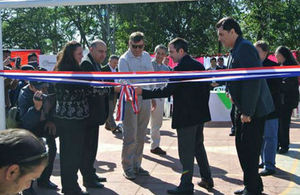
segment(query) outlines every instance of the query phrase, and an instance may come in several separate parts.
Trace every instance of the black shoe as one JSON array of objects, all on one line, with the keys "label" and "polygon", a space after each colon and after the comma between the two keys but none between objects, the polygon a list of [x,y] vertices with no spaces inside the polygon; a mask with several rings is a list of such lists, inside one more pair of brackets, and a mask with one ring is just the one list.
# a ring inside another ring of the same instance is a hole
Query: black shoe
[{"label": "black shoe", "polygon": [[85,181],[83,182],[83,186],[85,186],[87,188],[100,188],[100,189],[104,187],[104,185],[95,180],[91,181]]},{"label": "black shoe", "polygon": [[137,168],[134,169],[134,174],[140,176],[150,176],[150,173],[146,170],[141,167]]},{"label": "black shoe", "polygon": [[180,187],[176,187],[176,188],[168,190],[167,191],[168,194],[184,194],[184,195],[188,194],[192,194],[195,192],[193,190],[189,190],[181,189]]},{"label": "black shoe", "polygon": [[34,187],[31,187],[27,189],[22,192],[22,195],[37,195],[37,194],[33,188]]},{"label": "black shoe", "polygon": [[235,131],[233,131],[228,135],[231,136],[235,136]]},{"label": "black shoe", "polygon": [[150,152],[154,154],[161,155],[166,155],[166,151],[163,150],[159,147],[154,148],[156,149],[151,149]]},{"label": "black shoe", "polygon": [[57,190],[58,188],[58,186],[50,181],[49,180],[47,181],[43,181],[37,180],[37,185],[39,188],[43,188],[48,189]]},{"label": "black shoe", "polygon": [[244,189],[242,195],[262,195],[262,192],[254,192],[256,193],[250,192],[246,189]]},{"label": "black shoe", "polygon": [[79,192],[75,191],[77,192],[72,191],[70,192],[65,192],[64,195],[89,195],[89,193],[84,191],[77,191]]},{"label": "black shoe", "polygon": [[261,176],[265,176],[272,175],[276,173],[276,171],[271,169],[265,169],[259,173]]},{"label": "black shoe", "polygon": [[132,171],[124,171],[123,175],[126,179],[131,180],[135,180],[136,178],[136,174]]},{"label": "black shoe", "polygon": [[96,181],[101,182],[107,182],[107,179],[103,177],[99,177],[99,176],[95,174],[94,176],[93,176]]},{"label": "black shoe", "polygon": [[278,153],[280,154],[284,154],[288,152],[289,149],[287,148],[283,148],[279,149]]},{"label": "black shoe", "polygon": [[209,181],[207,181],[203,179],[201,181],[197,183],[199,186],[204,188],[208,190],[211,190],[214,186],[213,180]]},{"label": "black shoe", "polygon": [[260,163],[259,166],[259,168],[264,168],[264,163]]},{"label": "black shoe", "polygon": [[242,190],[238,190],[234,191],[234,194],[238,195],[242,195],[244,191],[244,189],[240,189]]}]

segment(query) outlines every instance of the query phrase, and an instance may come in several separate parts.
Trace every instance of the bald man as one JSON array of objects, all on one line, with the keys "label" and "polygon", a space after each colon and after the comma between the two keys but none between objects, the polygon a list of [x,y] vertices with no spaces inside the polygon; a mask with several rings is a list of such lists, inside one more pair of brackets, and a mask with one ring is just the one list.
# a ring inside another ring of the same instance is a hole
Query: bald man
[{"label": "bald man", "polygon": [[[84,156],[82,164],[81,172],[83,177],[83,186],[91,188],[102,188],[105,186],[98,182],[105,182],[107,178],[102,178],[96,175],[96,169],[94,168],[94,164],[96,157],[98,145],[99,126],[104,124],[108,116],[109,108],[108,99],[108,95],[111,89],[107,88],[91,87],[91,94],[88,99],[89,109],[89,118],[85,137]],[[82,60],[81,67],[83,71],[101,71],[101,63],[105,60],[107,51],[107,47],[105,43],[101,40],[94,40],[89,48],[89,52]]]}]

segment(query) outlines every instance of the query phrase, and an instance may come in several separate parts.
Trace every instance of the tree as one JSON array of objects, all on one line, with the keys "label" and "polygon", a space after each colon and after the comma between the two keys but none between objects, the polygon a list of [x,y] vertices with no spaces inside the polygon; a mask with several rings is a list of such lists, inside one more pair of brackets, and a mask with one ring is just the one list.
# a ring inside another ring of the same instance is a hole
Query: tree
[{"label": "tree", "polygon": [[4,47],[12,48],[33,49],[40,49],[45,52],[57,51],[57,48],[60,47],[64,40],[64,36],[58,33],[62,30],[60,24],[58,20],[59,16],[56,8],[52,9],[46,8],[32,8],[30,9],[16,9],[10,10],[5,12],[6,17],[3,17],[3,43]]},{"label": "tree", "polygon": [[241,19],[241,25],[246,38],[247,38],[253,42],[263,39],[269,43],[273,51],[276,47],[280,45],[285,45],[293,49],[299,49],[300,25],[299,26],[300,12],[300,1],[296,0],[287,0],[283,1],[279,0],[246,0],[238,2],[240,7],[242,7],[239,14],[238,14]]},{"label": "tree", "polygon": [[167,44],[172,39],[178,36],[186,39],[189,41],[190,53],[197,56],[206,53],[216,53],[218,49],[218,45],[216,30],[214,26],[218,20],[224,16],[233,13],[232,5],[230,1],[215,0],[209,1],[201,1],[184,2],[162,3],[137,4],[135,5],[121,5],[117,6],[118,21],[117,40],[118,52],[123,53],[127,48],[128,36],[133,32],[138,30],[144,32],[147,40],[146,49],[147,51],[152,52],[154,48],[157,44]]}]

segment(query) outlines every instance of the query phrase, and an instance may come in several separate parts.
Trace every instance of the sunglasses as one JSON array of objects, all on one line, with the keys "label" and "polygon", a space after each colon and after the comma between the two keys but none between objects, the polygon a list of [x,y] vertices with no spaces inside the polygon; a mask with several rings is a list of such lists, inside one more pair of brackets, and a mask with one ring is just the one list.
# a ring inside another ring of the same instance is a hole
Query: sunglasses
[{"label": "sunglasses", "polygon": [[47,156],[48,156],[48,150],[46,150],[46,151],[41,154],[40,154],[30,157],[27,158],[19,161],[18,163],[23,164],[21,163],[26,163],[41,159]]},{"label": "sunglasses", "polygon": [[132,43],[132,48],[135,49],[140,48],[138,49],[143,49],[144,47],[144,45],[133,45]]}]

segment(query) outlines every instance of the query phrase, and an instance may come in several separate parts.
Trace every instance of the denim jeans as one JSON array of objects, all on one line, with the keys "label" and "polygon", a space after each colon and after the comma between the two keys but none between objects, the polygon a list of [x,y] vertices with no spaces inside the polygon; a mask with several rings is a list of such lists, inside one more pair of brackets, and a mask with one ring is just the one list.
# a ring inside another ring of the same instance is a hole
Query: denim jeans
[{"label": "denim jeans", "polygon": [[278,137],[277,139],[278,131],[278,118],[273,119],[267,120],[265,122],[263,142],[262,146],[261,155],[262,161],[266,169],[275,170],[275,160],[277,147],[277,143]]}]

